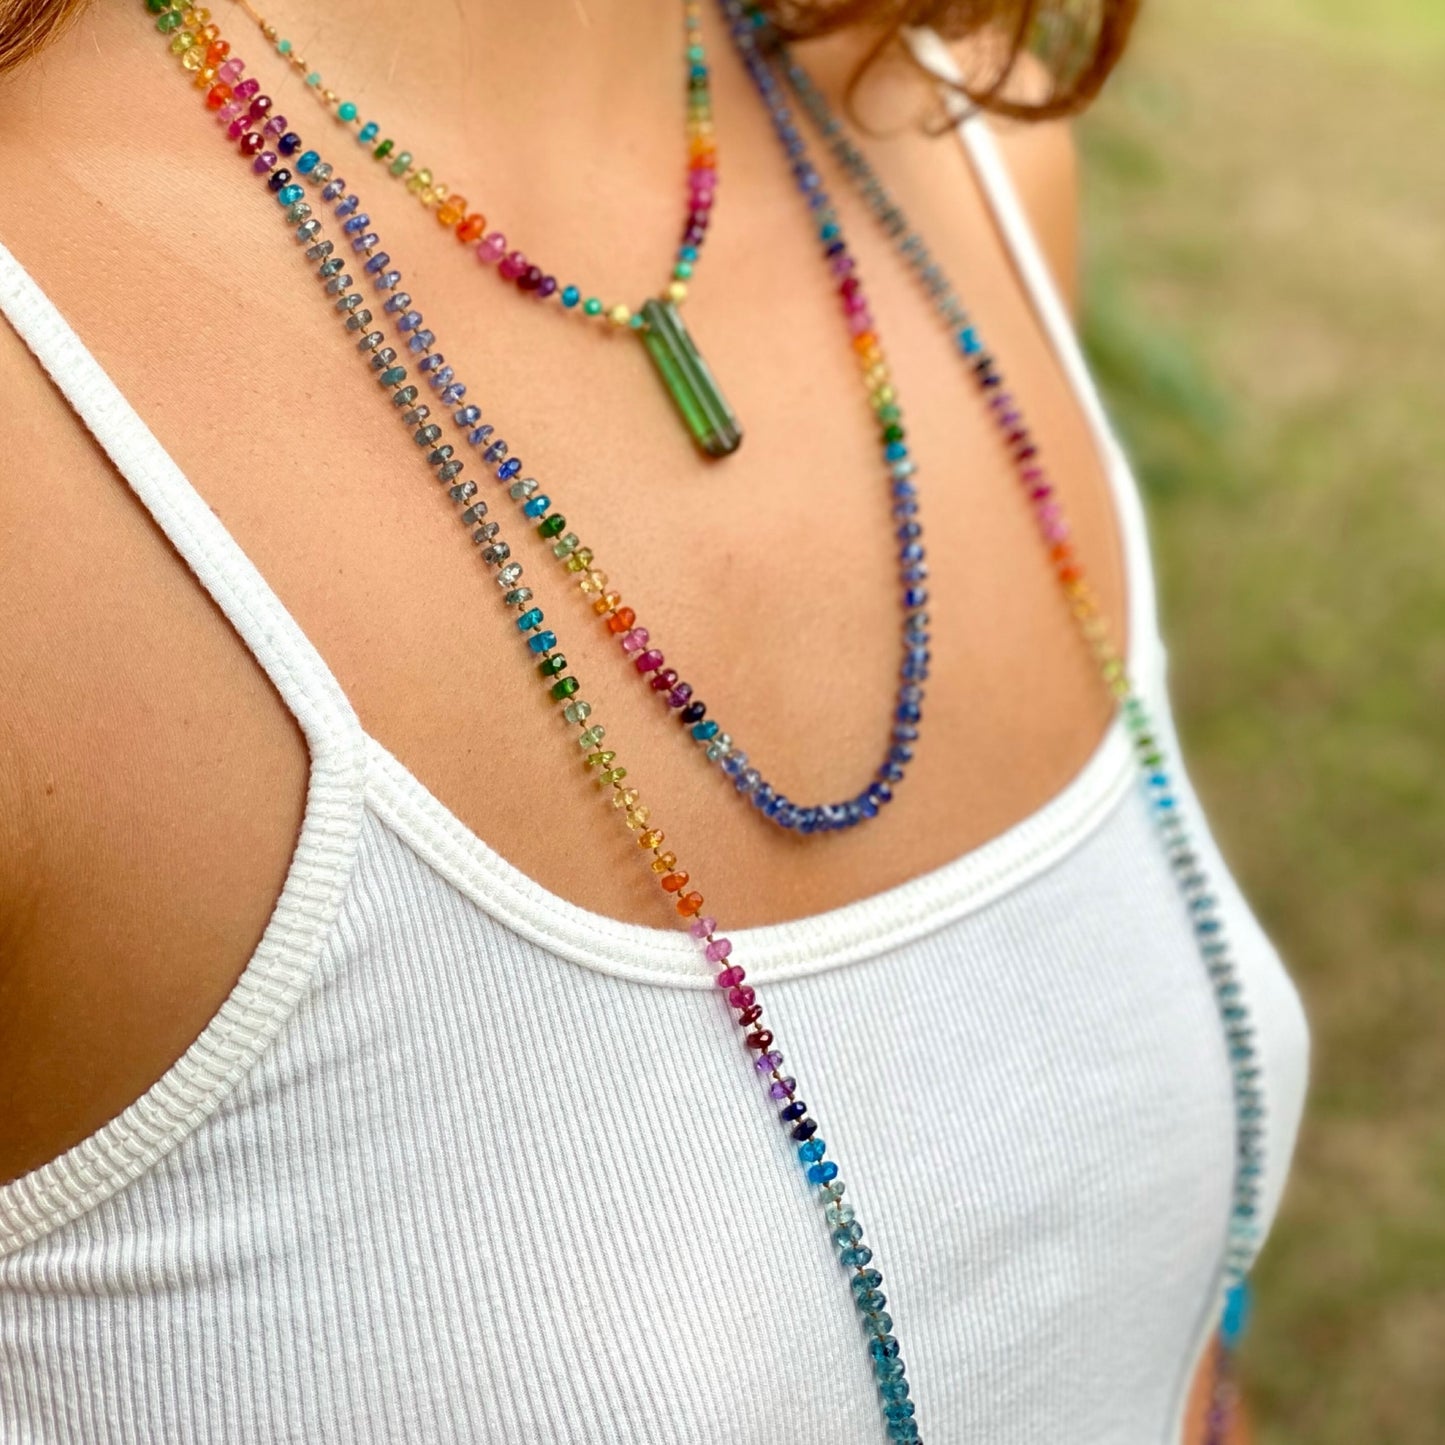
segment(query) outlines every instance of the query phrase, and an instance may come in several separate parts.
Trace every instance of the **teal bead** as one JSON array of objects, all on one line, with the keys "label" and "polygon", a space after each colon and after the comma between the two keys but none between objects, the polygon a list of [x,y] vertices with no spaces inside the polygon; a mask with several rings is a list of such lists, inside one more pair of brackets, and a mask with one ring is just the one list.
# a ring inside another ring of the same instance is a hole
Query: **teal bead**
[{"label": "teal bead", "polygon": [[1242,1281],[1228,1289],[1220,1325],[1220,1335],[1226,1346],[1232,1347],[1238,1343],[1247,1328],[1250,1312],[1250,1290],[1247,1282]]},{"label": "teal bead", "polygon": [[292,42],[288,39],[279,39],[276,45],[277,52],[285,56],[291,54],[292,50]]},{"label": "teal bead", "polygon": [[361,128],[357,138],[359,144],[369,144],[379,133],[379,125],[374,122],[368,122]]},{"label": "teal bead", "polygon": [[322,77],[319,72],[312,71],[306,77],[306,83],[309,87],[316,88],[320,86]]},{"label": "teal bead", "polygon": [[863,1237],[862,1225],[855,1221],[851,1221],[834,1229],[832,1235],[835,1245],[841,1248],[858,1243]]},{"label": "teal bead", "polygon": [[825,1152],[825,1144],[821,1139],[813,1138],[801,1145],[798,1150],[798,1157],[805,1163],[811,1164],[822,1159]]},{"label": "teal bead", "polygon": [[532,518],[544,515],[551,505],[550,498],[543,494],[539,494],[530,498],[524,505],[522,510],[527,517]]},{"label": "teal bead", "polygon": [[344,122],[349,123],[355,120],[357,113],[357,107],[353,102],[345,101],[339,105],[337,114],[339,119]]},{"label": "teal bead", "polygon": [[674,268],[674,275],[679,279],[687,280],[692,276],[694,267],[693,262],[685,259],[680,259],[676,264]]},{"label": "teal bead", "polygon": [[580,291],[576,286],[570,285],[564,288],[561,294],[561,301],[564,307],[570,309],[575,307],[580,299]]},{"label": "teal bead", "polygon": [[304,192],[302,186],[291,184],[283,187],[277,194],[278,203],[284,206],[292,205],[303,198]]},{"label": "teal bead", "polygon": [[544,616],[542,610],[534,607],[522,614],[517,620],[516,625],[519,630],[525,632],[536,628],[542,623]]},{"label": "teal bead", "polygon": [[556,646],[557,642],[555,634],[550,630],[543,630],[533,634],[527,641],[530,649],[536,653],[541,653]]},{"label": "teal bead", "polygon": [[808,1170],[808,1180],[815,1184],[825,1184],[837,1176],[837,1165],[831,1161],[825,1161],[815,1164]]}]

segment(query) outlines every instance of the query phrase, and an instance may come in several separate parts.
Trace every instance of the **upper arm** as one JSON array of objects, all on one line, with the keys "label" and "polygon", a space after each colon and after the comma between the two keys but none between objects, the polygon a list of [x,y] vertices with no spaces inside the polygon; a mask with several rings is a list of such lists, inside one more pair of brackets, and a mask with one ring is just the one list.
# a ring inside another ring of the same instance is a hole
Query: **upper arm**
[{"label": "upper arm", "polygon": [[1079,284],[1079,175],[1077,149],[1070,122],[1056,120],[1029,122],[990,118],[988,123],[1009,170],[1022,205],[1068,310],[1076,315]]}]

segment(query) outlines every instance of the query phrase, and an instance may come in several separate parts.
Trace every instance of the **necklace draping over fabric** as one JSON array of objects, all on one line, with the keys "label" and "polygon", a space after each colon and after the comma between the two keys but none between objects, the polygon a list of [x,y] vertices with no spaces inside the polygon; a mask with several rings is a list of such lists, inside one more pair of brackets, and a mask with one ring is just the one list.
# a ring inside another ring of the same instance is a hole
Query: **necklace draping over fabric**
[{"label": "necklace draping over fabric", "polygon": [[[637,840],[639,851],[702,953],[741,1032],[745,1048],[819,1202],[860,1319],[888,1440],[921,1441],[916,1405],[877,1265],[810,1107],[803,1101],[742,964],[636,788],[590,705],[546,618],[464,457],[495,478],[612,632],[635,667],[660,691],[678,691],[655,648],[548,497],[481,414],[440,352],[355,192],[279,115],[203,9],[143,0],[228,138],[271,193],[359,358],[460,512],[539,679],[575,734],[580,759]],[[846,303],[863,294],[840,224],[793,119],[783,86],[788,86],[918,276],[1005,435],[1066,596],[1121,712],[1141,770],[1147,800],[1217,1001],[1233,1083],[1236,1157],[1223,1269],[1225,1301],[1215,1348],[1216,1370],[1208,1421],[1208,1445],[1224,1445],[1233,1393],[1228,1361],[1248,1315],[1246,1275],[1258,1246],[1257,1216],[1264,1171],[1264,1097],[1255,1036],[1224,924],[1144,703],[1133,690],[1070,544],[1062,510],[1014,399],[1005,391],[1000,370],[940,269],[808,77],[763,17],[732,0],[719,0],[734,41],[775,127]],[[900,542],[906,548],[917,540],[916,497],[905,447],[893,483]],[[776,795],[758,802],[758,776],[728,750],[717,755],[765,814]],[[340,227],[337,241],[326,234],[299,177]],[[379,319],[346,268],[354,263],[381,300]],[[422,388],[448,413],[460,445],[447,442]],[[859,352],[883,360],[864,301],[853,302],[869,320]],[[699,712],[688,726],[710,752],[719,739]],[[688,720],[689,699],[667,698]],[[886,783],[869,800],[887,802]]]}]

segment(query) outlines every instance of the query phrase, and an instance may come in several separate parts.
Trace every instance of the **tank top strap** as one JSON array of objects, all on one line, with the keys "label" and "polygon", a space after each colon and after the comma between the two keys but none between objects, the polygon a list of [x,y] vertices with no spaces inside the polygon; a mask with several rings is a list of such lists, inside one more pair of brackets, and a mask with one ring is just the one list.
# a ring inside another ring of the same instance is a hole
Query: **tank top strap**
[{"label": "tank top strap", "polygon": [[[967,107],[953,126],[1036,318],[1079,405],[1105,467],[1120,531],[1126,572],[1131,669],[1139,683],[1151,689],[1162,687],[1165,655],[1158,627],[1156,589],[1145,517],[1136,478],[1111,425],[1070,316],[987,119],[976,107]],[[958,83],[963,76],[949,48],[934,31],[918,29],[906,33],[915,58],[937,77]]]},{"label": "tank top strap", "polygon": [[139,500],[238,633],[303,729],[312,759],[312,783],[340,784],[344,775],[354,774],[359,789],[364,752],[360,723],[335,678],[268,584],[41,288],[6,247],[0,243],[0,309]]}]

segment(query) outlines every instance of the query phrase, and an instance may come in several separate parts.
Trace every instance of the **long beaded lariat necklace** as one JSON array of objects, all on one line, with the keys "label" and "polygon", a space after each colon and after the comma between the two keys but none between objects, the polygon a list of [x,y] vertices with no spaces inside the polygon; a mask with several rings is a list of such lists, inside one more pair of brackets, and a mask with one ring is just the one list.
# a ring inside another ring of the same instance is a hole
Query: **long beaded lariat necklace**
[{"label": "long beaded lariat necklace", "polygon": [[[680,316],[691,278],[700,261],[715,197],[718,175],[708,70],[701,28],[701,0],[683,0],[686,90],[687,200],[681,237],[669,279],[660,293],[635,308],[606,302],[571,283],[562,283],[511,245],[502,230],[490,229],[486,215],[469,210],[468,202],[394,141],[376,120],[363,121],[356,103],[341,98],[289,41],[246,0],[236,2],[339,124],[355,131],[355,139],[463,244],[472,248],[481,266],[540,302],[555,298],[562,310],[639,334],[679,415],[700,451],[716,459],[734,452],[743,440],[736,418]],[[224,56],[216,68],[219,80],[226,84]],[[198,70],[208,68],[204,52],[196,57]]]},{"label": "long beaded lariat necklace", "polygon": [[[796,1079],[783,1073],[784,1059],[741,964],[651,815],[587,703],[516,559],[456,448],[446,443],[401,355],[403,351],[446,409],[463,401],[464,388],[443,361],[358,199],[316,150],[308,150],[230,51],[206,11],[161,0],[144,1],[254,174],[264,178],[349,338],[470,530],[543,684],[576,735],[582,761],[637,839],[641,854],[697,942],[743,1035],[743,1043],[818,1198],[863,1327],[888,1440],[921,1441],[915,1407],[877,1265]],[[1255,1038],[1219,907],[1186,824],[1145,706],[1134,691],[1088,596],[1075,588],[1070,597],[1122,713],[1143,775],[1154,821],[1192,924],[1223,1022],[1234,1088],[1237,1149],[1225,1267],[1225,1304],[1215,1348],[1216,1369],[1208,1422],[1208,1445],[1224,1445],[1234,1391],[1228,1362],[1248,1314],[1245,1277],[1257,1247],[1256,1217],[1264,1165],[1263,1093]],[[741,55],[772,117],[804,195],[839,257],[847,256],[840,227],[795,127],[773,61],[872,208],[902,249],[951,328],[963,314],[950,285],[803,71],[762,17],[732,0],[719,0]],[[1036,462],[1037,452],[974,325],[963,325],[958,344],[1001,421],[1019,435],[1014,443],[1047,542],[1056,548],[1068,542],[1060,509]],[[451,418],[483,469],[499,480],[554,551],[563,523],[538,492],[492,429],[477,438],[472,406],[462,406]],[[599,615],[620,616],[600,574],[572,548],[559,555]],[[383,302],[379,321],[345,269],[347,244]],[[340,246],[326,234],[297,176],[304,177],[340,225]],[[270,144],[297,156],[294,176]],[[1083,580],[1080,573],[1066,578],[1055,555],[1067,591]]]}]

